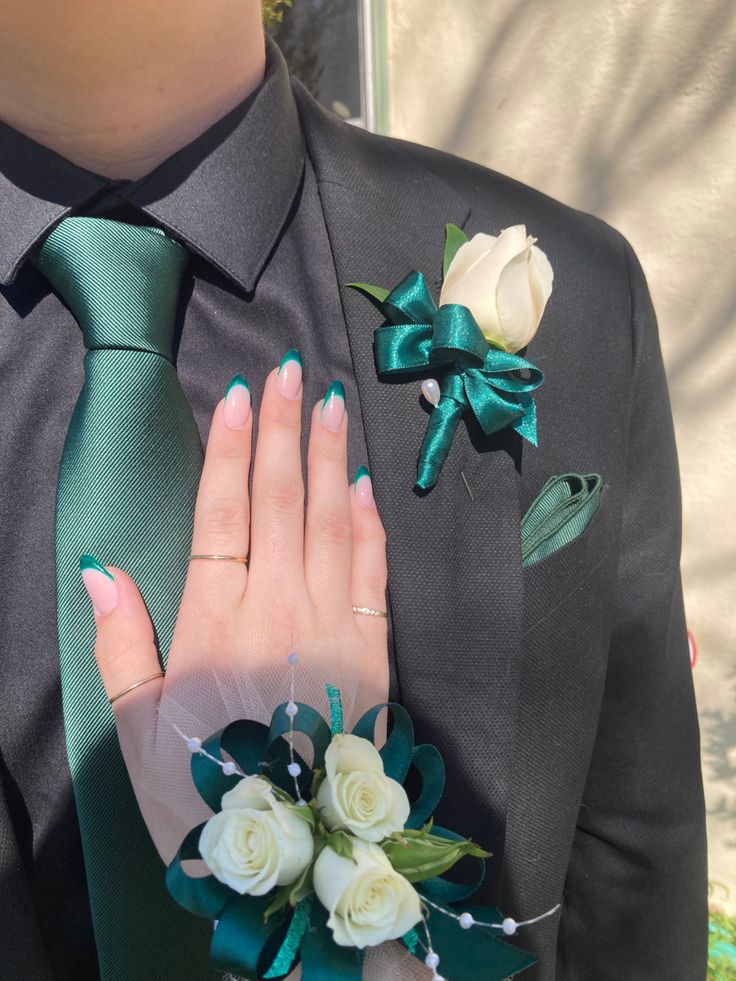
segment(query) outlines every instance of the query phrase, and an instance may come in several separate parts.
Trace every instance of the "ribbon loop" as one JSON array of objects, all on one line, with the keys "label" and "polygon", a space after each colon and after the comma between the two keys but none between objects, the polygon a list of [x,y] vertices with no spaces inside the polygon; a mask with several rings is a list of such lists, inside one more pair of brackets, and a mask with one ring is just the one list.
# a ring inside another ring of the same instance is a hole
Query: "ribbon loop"
[{"label": "ribbon loop", "polygon": [[[378,304],[387,320],[374,331],[374,355],[379,379],[390,380],[432,372],[441,378],[441,400],[433,409],[419,456],[416,487],[426,490],[435,484],[449,451],[460,416],[465,412],[471,413],[487,436],[509,425],[535,446],[537,441],[535,404],[529,393],[540,386],[544,376],[536,366],[514,353],[505,351],[488,342],[469,308],[460,304],[444,304],[437,309],[420,271],[413,271]],[[517,371],[528,371],[528,378],[519,378]]]},{"label": "ribbon loop", "polygon": [[436,305],[427,287],[423,274],[419,271],[412,271],[389,293],[383,303],[385,313],[388,320],[395,324],[401,324],[407,321],[419,324],[427,322],[431,323],[437,310]]},{"label": "ribbon loop", "polygon": [[457,361],[460,365],[465,361],[469,365],[482,366],[489,352],[489,345],[468,307],[457,304],[444,304],[437,311],[432,324],[432,352],[430,360],[431,364],[447,364]]}]

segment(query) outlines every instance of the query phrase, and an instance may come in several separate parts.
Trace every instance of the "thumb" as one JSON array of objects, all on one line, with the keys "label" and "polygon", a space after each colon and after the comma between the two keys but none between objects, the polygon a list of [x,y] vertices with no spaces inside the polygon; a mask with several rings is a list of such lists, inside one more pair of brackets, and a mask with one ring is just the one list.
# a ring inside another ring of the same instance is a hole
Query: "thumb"
[{"label": "thumb", "polygon": [[96,638],[95,653],[98,669],[108,698],[114,699],[113,708],[118,723],[135,707],[135,713],[141,722],[141,709],[147,714],[157,706],[163,683],[163,678],[152,680],[117,698],[120,693],[162,671],[154,639],[154,631],[146,606],[133,580],[119,568],[102,566],[92,555],[83,555],[80,560],[81,574],[92,604],[96,625]]}]

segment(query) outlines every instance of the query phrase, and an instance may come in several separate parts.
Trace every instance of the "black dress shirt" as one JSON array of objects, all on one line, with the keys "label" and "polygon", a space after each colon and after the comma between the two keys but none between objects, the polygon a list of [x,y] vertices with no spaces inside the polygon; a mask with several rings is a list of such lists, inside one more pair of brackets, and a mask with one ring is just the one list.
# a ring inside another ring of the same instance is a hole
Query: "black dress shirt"
[{"label": "black dress shirt", "polygon": [[304,365],[304,433],[312,406],[334,378],[345,383],[349,418],[349,478],[366,457],[355,383],[331,251],[312,165],[308,159],[286,64],[277,46],[267,37],[266,74],[261,86],[223,119],[140,181],[112,181],[84,170],[0,123],[0,598],[0,771],[31,893],[17,901],[33,903],[54,976],[71,981],[87,981],[98,976],[77,820],[66,754],[60,696],[54,587],[54,507],[57,472],[67,428],[83,379],[82,333],[68,310],[26,259],[54,224],[70,213],[94,214],[162,226],[186,244],[193,255],[177,358],[178,373],[205,442],[210,416],[233,374],[244,373],[251,383],[256,412],[266,374],[291,346],[301,349]]}]

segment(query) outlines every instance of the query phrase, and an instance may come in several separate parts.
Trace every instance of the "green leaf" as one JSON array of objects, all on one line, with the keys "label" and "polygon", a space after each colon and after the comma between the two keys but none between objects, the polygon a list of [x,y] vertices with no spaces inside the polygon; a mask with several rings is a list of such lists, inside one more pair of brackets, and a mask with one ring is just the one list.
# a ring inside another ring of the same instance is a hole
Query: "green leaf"
[{"label": "green leaf", "polygon": [[325,770],[320,768],[315,768],[312,772],[312,778],[310,792],[311,800],[316,802],[317,793],[321,784],[325,777]]},{"label": "green leaf", "polygon": [[346,285],[360,290],[366,294],[374,297],[381,302],[383,302],[389,294],[390,290],[377,286],[365,283],[357,282],[347,283]]},{"label": "green leaf", "polygon": [[333,833],[327,836],[327,845],[333,849],[339,856],[351,859],[353,858],[353,838],[345,832],[341,830]]},{"label": "green leaf", "polygon": [[307,896],[314,892],[313,879],[313,873],[314,863],[312,862],[303,872],[299,879],[291,886],[290,903],[294,907]]},{"label": "green leaf", "polygon": [[272,901],[264,912],[264,921],[268,921],[269,917],[283,909],[289,904],[291,891],[293,887],[292,885],[285,885],[278,888]]},{"label": "green leaf", "polygon": [[490,854],[470,841],[463,839],[457,841],[426,833],[404,831],[383,842],[382,847],[395,869],[411,882],[418,882],[444,874],[462,858],[468,855],[479,858],[488,858]]},{"label": "green leaf", "polygon": [[272,28],[274,24],[282,22],[284,11],[280,8],[283,6],[292,7],[292,0],[262,0],[261,5],[265,29]]},{"label": "green leaf", "polygon": [[276,799],[284,804],[294,806],[294,797],[285,791],[263,774],[263,779],[267,780],[271,785],[271,789]]},{"label": "green leaf", "polygon": [[382,304],[391,291],[378,286],[365,283],[357,282],[344,284],[347,286],[355,288],[362,292],[382,314],[384,313]]},{"label": "green leaf", "polygon": [[292,803],[287,803],[286,807],[309,825],[313,831],[316,831],[317,823],[317,818],[313,809],[307,805],[299,805]]},{"label": "green leaf", "polygon": [[456,253],[462,244],[468,241],[468,237],[465,232],[456,225],[448,222],[445,226],[445,244],[443,260],[443,282],[447,274],[448,269]]}]

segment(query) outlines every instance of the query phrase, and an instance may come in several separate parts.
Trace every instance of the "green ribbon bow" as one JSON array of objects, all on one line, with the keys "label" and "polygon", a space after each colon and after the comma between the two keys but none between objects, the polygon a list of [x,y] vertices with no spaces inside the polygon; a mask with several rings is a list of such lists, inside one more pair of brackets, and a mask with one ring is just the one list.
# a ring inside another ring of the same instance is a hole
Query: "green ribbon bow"
[{"label": "green ribbon bow", "polygon": [[[327,924],[328,914],[311,891],[294,904],[276,902],[274,891],[262,897],[241,895],[212,876],[194,877],[185,872],[182,862],[201,858],[198,845],[204,822],[188,833],[166,872],[166,884],[173,899],[192,914],[216,921],[209,955],[214,966],[253,981],[284,978],[301,962],[303,981],[361,981],[363,953],[360,949],[336,945]],[[420,882],[419,893],[436,905],[426,907],[433,943],[447,968],[442,974],[453,981],[502,981],[535,962],[536,958],[496,938],[489,929],[475,928],[471,939],[459,925],[450,904],[462,902],[477,889],[483,878],[486,863],[467,848],[463,852],[477,864],[477,873],[470,882],[454,883],[439,875],[406,877]],[[406,710],[397,703],[382,703],[365,712],[352,731],[354,735],[374,741],[376,720],[386,707],[392,722],[391,733],[380,751],[386,775],[402,784],[412,768],[420,780],[420,795],[413,801],[406,828],[417,835],[439,802],[444,786],[444,764],[436,747],[427,744],[415,746],[413,724]],[[294,790],[294,778],[288,775],[289,745],[284,737],[292,724],[282,704],[274,712],[269,726],[246,720],[235,721],[203,742],[202,750],[219,760],[233,759],[243,773],[262,774],[287,793]],[[299,702],[292,728],[307,735],[313,747],[313,770],[324,770],[324,756],[332,735],[342,730],[342,710],[337,689],[328,686],[333,731],[315,709]],[[214,812],[220,811],[222,795],[242,778],[227,775],[208,757],[194,753],[191,762],[193,780],[200,795]],[[302,758],[295,754],[302,771],[297,779],[301,795],[308,799],[313,773]],[[500,924],[502,915],[494,908],[468,907],[475,919]],[[415,929],[402,939],[406,947],[421,960],[425,956]],[[434,826],[432,836],[469,844],[457,834]],[[443,917],[437,905],[452,915]]]},{"label": "green ribbon bow", "polygon": [[[535,446],[537,441],[535,402],[529,394],[543,382],[543,374],[537,367],[521,357],[494,346],[486,339],[469,309],[460,304],[447,304],[437,307],[420,271],[413,271],[390,291],[364,283],[346,284],[362,291],[383,314],[386,321],[374,332],[374,354],[378,376],[383,380],[427,374],[437,375],[440,381],[440,400],[433,409],[419,455],[416,487],[426,491],[436,483],[461,416],[470,412],[487,436],[509,425]],[[527,370],[530,376],[524,381],[513,373]]]}]

